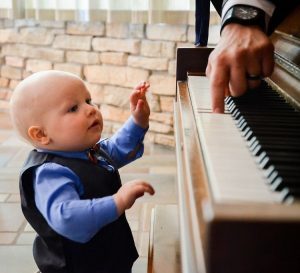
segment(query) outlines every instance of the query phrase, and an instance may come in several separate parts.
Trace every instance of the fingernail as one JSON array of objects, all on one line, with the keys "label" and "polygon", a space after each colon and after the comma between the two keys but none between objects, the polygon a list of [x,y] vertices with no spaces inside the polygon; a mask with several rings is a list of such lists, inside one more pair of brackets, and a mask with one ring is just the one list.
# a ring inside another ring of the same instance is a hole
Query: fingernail
[{"label": "fingernail", "polygon": [[220,108],[214,108],[213,111],[213,113],[223,113],[222,109]]}]

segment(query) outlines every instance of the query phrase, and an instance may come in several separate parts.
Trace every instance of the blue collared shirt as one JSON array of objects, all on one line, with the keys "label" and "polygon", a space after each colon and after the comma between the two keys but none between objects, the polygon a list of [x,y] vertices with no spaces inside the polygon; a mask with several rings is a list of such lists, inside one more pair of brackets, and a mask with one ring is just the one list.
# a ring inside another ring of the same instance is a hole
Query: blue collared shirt
[{"label": "blue collared shirt", "polygon": [[[83,186],[79,178],[73,171],[66,167],[58,164],[49,162],[42,165],[36,168],[34,178],[35,204],[48,223],[56,232],[69,239],[78,242],[84,243],[89,241],[101,228],[117,219],[118,215],[116,205],[112,196],[87,200],[80,199],[84,192]],[[107,139],[99,141],[101,148],[111,157],[117,169],[142,156],[144,149],[143,142],[145,134],[147,130],[142,128],[135,124],[131,117],[113,136]],[[66,152],[42,150],[37,151],[52,153],[66,157],[79,158],[88,160],[86,151],[76,152]],[[106,167],[109,170],[113,170],[114,167],[104,160],[99,160],[99,164]]]}]

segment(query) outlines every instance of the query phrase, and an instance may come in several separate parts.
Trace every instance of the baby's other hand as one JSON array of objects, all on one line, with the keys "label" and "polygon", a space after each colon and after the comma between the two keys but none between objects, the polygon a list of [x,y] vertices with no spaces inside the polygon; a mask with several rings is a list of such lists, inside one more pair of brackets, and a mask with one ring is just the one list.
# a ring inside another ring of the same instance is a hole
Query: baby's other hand
[{"label": "baby's other hand", "polygon": [[125,210],[130,208],[134,203],[136,199],[144,195],[145,191],[152,195],[155,193],[155,192],[152,186],[148,183],[144,181],[140,180],[134,180],[129,182],[128,182],[121,187],[116,194],[113,195],[114,199],[115,200],[118,212],[119,215],[123,214]]},{"label": "baby's other hand", "polygon": [[149,124],[150,107],[149,106],[146,97],[146,93],[150,85],[148,82],[143,82],[136,86],[132,93],[130,97],[130,109],[135,122],[137,124],[140,126],[145,129],[148,128]]}]

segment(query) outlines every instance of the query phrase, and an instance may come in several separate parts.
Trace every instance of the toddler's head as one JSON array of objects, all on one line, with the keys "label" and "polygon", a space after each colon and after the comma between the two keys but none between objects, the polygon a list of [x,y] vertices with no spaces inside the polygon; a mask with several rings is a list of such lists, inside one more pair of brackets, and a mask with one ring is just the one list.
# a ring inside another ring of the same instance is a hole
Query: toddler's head
[{"label": "toddler's head", "polygon": [[103,127],[102,115],[98,109],[91,102],[91,96],[84,83],[80,78],[70,73],[52,70],[35,73],[20,82],[14,91],[10,103],[10,111],[12,120],[14,127],[19,134],[37,148],[49,150],[74,151],[80,151],[88,148],[92,146],[100,139]]}]

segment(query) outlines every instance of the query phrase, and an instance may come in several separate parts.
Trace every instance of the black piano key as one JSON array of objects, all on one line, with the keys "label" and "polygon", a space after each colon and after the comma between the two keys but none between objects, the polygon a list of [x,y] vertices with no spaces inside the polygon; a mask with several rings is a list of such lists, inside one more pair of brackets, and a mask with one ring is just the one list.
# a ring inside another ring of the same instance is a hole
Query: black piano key
[{"label": "black piano key", "polygon": [[265,128],[278,128],[282,129],[286,128],[290,128],[294,130],[299,130],[300,132],[300,124],[296,125],[295,123],[299,121],[299,119],[297,118],[293,119],[295,120],[290,120],[292,119],[291,117],[287,118],[288,122],[284,122],[284,120],[278,121],[270,119],[267,117],[263,117],[259,120],[252,119],[247,117],[247,120],[242,120],[238,123],[236,125],[239,129],[243,130],[245,127],[258,128],[262,127]]},{"label": "black piano key", "polygon": [[279,164],[283,166],[287,166],[286,165],[290,166],[294,166],[299,167],[300,165],[300,160],[295,157],[287,156],[289,157],[283,157],[272,155],[274,156],[268,156],[270,155],[266,153],[266,157],[265,155],[262,159],[261,157],[259,162],[258,163],[259,165],[262,169],[266,169],[271,165],[277,166]]},{"label": "black piano key", "polygon": [[291,197],[299,199],[300,197],[300,189],[285,188],[281,191],[282,193],[282,200],[283,202],[287,200],[290,196]]},{"label": "black piano key", "polygon": [[285,176],[283,175],[288,173],[292,175],[292,176],[296,176],[299,175],[299,169],[297,166],[296,168],[293,166],[289,166],[278,164],[274,165],[270,165],[267,169],[263,171],[263,175],[267,178],[269,178],[272,174],[275,171],[279,171],[277,172],[281,174],[280,175],[284,177]]},{"label": "black piano key", "polygon": [[300,183],[299,179],[293,178],[294,177],[285,178],[285,180],[284,181],[282,177],[278,177],[270,186],[271,189],[275,191],[280,191],[285,188],[296,189],[300,189]]},{"label": "black piano key", "polygon": [[293,139],[291,138],[287,140],[288,139],[283,139],[275,136],[271,136],[271,137],[260,139],[258,140],[255,136],[255,139],[251,140],[249,140],[249,147],[252,147],[253,149],[257,146],[255,145],[263,145],[261,146],[267,145],[271,145],[274,147],[291,147],[289,146],[294,147],[299,150],[300,145],[299,144],[299,139]]},{"label": "black piano key", "polygon": [[292,145],[289,144],[289,143],[285,145],[273,145],[269,143],[267,144],[262,145],[260,144],[256,145],[252,152],[253,156],[259,156],[263,151],[270,152],[272,151],[285,152],[287,153],[287,155],[291,153],[294,154],[298,154],[299,157],[300,151],[300,147],[296,147]]}]

